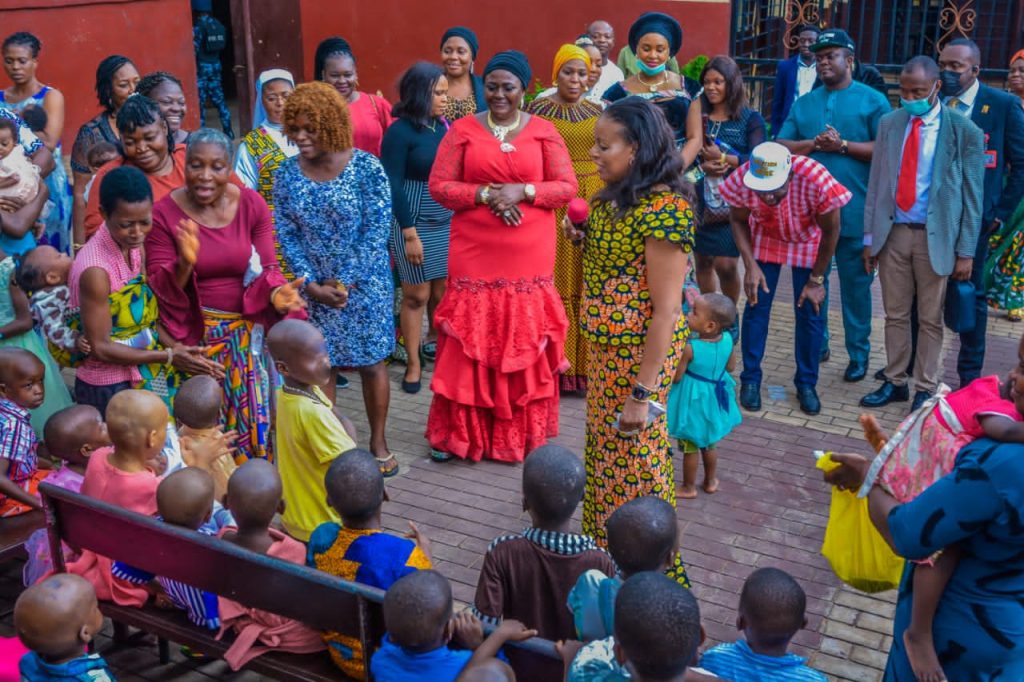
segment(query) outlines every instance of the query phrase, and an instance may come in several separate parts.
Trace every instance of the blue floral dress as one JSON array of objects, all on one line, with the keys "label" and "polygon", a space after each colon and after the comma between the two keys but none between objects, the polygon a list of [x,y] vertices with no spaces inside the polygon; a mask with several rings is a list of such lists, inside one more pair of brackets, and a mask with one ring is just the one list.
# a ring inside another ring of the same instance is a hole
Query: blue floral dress
[{"label": "blue floral dress", "polygon": [[372,365],[392,354],[395,340],[394,322],[392,314],[394,292],[388,249],[392,210],[390,189],[386,175],[378,159],[370,154],[357,149],[338,178],[323,182],[311,180],[302,173],[298,156],[284,161],[277,172],[273,195],[276,236],[285,260],[296,277],[306,277],[308,283],[334,279],[348,287],[349,299],[345,308],[337,309],[309,301],[310,322],[317,326],[325,337],[332,365],[336,367],[359,367]]},{"label": "blue floral dress", "polygon": [[[1024,505],[1024,446],[981,439],[964,447],[957,456],[954,470],[930,486],[916,498],[891,510],[888,521],[898,555],[919,561],[950,545],[960,544],[961,559],[940,600],[933,624],[934,646],[947,679],[977,682],[1024,679],[1024,522],[1021,510]],[[915,682],[903,644],[903,634],[910,621],[914,564],[908,560],[900,588],[895,617],[892,646],[884,679],[888,682]]]}]

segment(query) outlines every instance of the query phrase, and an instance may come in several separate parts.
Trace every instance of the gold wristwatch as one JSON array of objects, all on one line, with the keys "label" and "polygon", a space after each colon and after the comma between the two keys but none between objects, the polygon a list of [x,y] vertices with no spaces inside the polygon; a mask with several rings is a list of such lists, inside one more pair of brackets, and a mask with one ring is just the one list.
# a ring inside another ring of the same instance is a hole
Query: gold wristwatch
[{"label": "gold wristwatch", "polygon": [[526,184],[523,191],[528,202],[533,203],[536,197],[536,187],[532,184]]}]

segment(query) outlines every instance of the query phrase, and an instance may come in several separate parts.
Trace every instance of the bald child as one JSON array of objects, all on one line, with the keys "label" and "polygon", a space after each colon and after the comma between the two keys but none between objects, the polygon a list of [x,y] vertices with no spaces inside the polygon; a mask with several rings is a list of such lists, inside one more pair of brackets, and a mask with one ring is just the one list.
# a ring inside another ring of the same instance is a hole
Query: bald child
[{"label": "bald child", "polygon": [[25,590],[17,600],[14,610],[14,625],[18,638],[31,651],[23,656],[19,664],[21,680],[90,680],[94,682],[113,682],[113,677],[104,659],[98,654],[85,654],[85,648],[103,627],[103,616],[99,610],[96,596],[89,582],[76,575],[56,574]]},{"label": "bald child", "polygon": [[0,517],[20,515],[41,507],[37,492],[38,484],[49,474],[48,470],[40,470],[38,458],[40,443],[31,425],[31,411],[41,406],[44,399],[44,365],[32,352],[19,348],[0,348]]},{"label": "bald child", "polygon": [[329,465],[342,453],[356,447],[354,433],[350,433],[332,409],[332,404],[320,388],[332,380],[331,365],[323,335],[312,325],[302,320],[286,319],[273,326],[267,336],[267,342],[276,368],[283,380],[283,386],[277,390],[277,414],[274,438],[275,454],[287,504],[282,518],[286,532],[306,543],[314,529],[324,522],[341,520],[328,504],[324,481]]},{"label": "bald child", "polygon": [[[157,490],[157,504],[159,516],[165,523],[209,535],[215,534],[204,526],[211,516],[215,487],[212,476],[204,470],[194,467],[185,467],[169,474],[161,481]],[[214,630],[220,627],[218,599],[216,595],[177,581],[140,570],[122,562],[114,562],[112,572],[118,578],[142,587],[156,579],[171,605],[187,612],[190,621],[196,625]]]},{"label": "bald child", "polygon": [[[156,496],[159,480],[148,463],[158,456],[164,445],[169,415],[163,401],[153,393],[142,390],[125,390],[114,395],[109,402],[106,413],[107,430],[113,446],[96,450],[89,459],[81,492],[91,497],[150,517],[157,512]],[[150,596],[145,588],[114,578],[111,571],[112,561],[86,550],[80,559],[68,564],[68,571],[83,576],[92,583],[99,599],[112,601],[123,606],[142,606]]]},{"label": "bald child", "polygon": [[231,438],[224,433],[220,423],[220,417],[223,399],[223,390],[219,382],[206,375],[190,377],[179,389],[174,400],[174,415],[177,422],[182,458],[186,466],[204,469],[212,475],[215,485],[215,500],[222,501],[226,493],[228,480],[237,468],[231,453]]}]

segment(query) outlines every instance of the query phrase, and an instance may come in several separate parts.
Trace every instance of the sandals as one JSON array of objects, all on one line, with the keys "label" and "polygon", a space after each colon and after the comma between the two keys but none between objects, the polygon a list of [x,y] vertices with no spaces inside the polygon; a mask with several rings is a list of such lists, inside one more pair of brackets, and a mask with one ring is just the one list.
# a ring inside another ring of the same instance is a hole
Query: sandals
[{"label": "sandals", "polygon": [[[384,478],[390,478],[396,476],[399,472],[400,466],[396,460],[395,455],[392,453],[384,458],[375,458],[378,463],[381,473]],[[394,466],[388,466],[390,462],[394,462]]]},{"label": "sandals", "polygon": [[455,458],[453,454],[440,450],[432,448],[430,452],[430,458],[435,462],[442,463],[447,462]]}]

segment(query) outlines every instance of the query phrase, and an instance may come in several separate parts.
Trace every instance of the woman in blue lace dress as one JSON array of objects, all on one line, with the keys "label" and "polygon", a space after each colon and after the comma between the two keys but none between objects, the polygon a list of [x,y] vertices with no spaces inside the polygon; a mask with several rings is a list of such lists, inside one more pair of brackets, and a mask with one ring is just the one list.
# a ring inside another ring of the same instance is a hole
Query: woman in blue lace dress
[{"label": "woman in blue lace dress", "polygon": [[[317,82],[298,85],[287,101],[284,117],[285,134],[299,147],[299,155],[283,162],[277,171],[274,192],[276,230],[284,259],[295,276],[305,278],[310,321],[323,332],[335,374],[340,367],[358,368],[371,431],[370,448],[379,461],[384,475],[397,474],[397,465],[386,444],[385,428],[390,392],[389,378],[383,361],[394,351],[393,288],[388,247],[392,216],[391,195],[387,177],[377,157],[352,147],[352,125],[345,102],[333,87]],[[323,389],[332,402],[335,396],[335,378]]]}]

